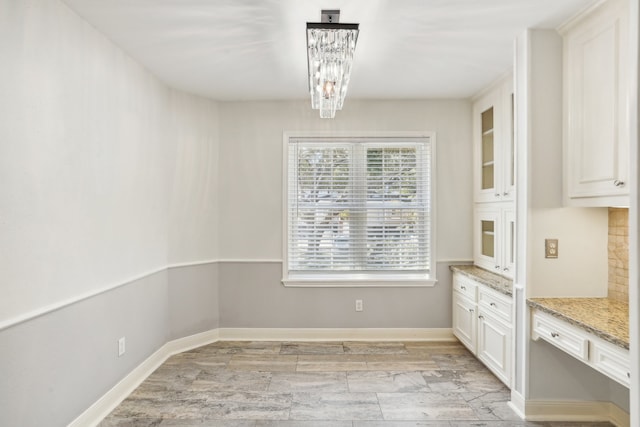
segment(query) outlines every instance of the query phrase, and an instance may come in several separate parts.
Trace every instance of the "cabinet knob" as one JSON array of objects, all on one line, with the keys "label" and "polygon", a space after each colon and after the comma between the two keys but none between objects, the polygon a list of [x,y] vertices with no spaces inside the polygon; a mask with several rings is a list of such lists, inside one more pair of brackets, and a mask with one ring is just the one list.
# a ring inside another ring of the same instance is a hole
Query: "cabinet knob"
[{"label": "cabinet knob", "polygon": [[495,197],[498,198],[500,197],[500,193],[495,193]]},{"label": "cabinet knob", "polygon": [[506,267],[502,269],[504,270],[503,271],[507,272],[510,270],[508,269],[510,268]]},{"label": "cabinet knob", "polygon": [[631,376],[630,372],[627,372],[627,377],[630,378]]},{"label": "cabinet knob", "polygon": [[498,269],[500,269],[500,267],[501,266],[497,265],[493,268]]},{"label": "cabinet knob", "polygon": [[460,286],[461,290],[466,290],[466,287],[462,285]]},{"label": "cabinet knob", "polygon": [[484,319],[484,316],[480,315],[477,317],[480,319]]},{"label": "cabinet knob", "polygon": [[503,196],[508,196],[509,194],[509,192],[505,192],[504,191]]},{"label": "cabinet knob", "polygon": [[493,302],[491,302],[490,305],[492,307],[496,307],[496,304]]},{"label": "cabinet knob", "polygon": [[555,332],[551,332],[551,336],[554,338],[555,338],[559,337],[559,333]]},{"label": "cabinet knob", "polygon": [[614,184],[617,187],[621,187],[625,185],[625,182],[620,180],[616,180],[615,179]]},{"label": "cabinet knob", "polygon": [[475,310],[470,308],[469,311],[471,313],[475,312],[473,311]]}]

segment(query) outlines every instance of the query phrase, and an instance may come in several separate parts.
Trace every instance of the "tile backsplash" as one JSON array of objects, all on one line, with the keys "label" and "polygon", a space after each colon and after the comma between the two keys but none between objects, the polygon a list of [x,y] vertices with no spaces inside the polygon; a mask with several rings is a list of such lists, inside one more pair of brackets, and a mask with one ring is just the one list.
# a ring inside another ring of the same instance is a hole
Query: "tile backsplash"
[{"label": "tile backsplash", "polygon": [[628,294],[629,280],[628,271],[629,249],[628,214],[629,210],[626,208],[609,208],[608,231],[608,297],[620,301],[628,302]]}]

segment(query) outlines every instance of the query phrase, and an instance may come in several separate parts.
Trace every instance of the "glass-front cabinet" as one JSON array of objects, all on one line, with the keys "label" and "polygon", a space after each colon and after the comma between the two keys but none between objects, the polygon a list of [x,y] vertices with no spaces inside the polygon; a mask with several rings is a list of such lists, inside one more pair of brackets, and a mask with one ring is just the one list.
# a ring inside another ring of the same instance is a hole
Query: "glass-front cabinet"
[{"label": "glass-front cabinet", "polygon": [[474,152],[474,176],[475,187],[474,196],[476,202],[490,202],[514,200],[515,176],[514,160],[513,101],[513,82],[511,78],[507,78],[499,87],[482,96],[474,103],[473,112]]},{"label": "glass-front cabinet", "polygon": [[474,219],[474,263],[478,266],[506,277],[512,278],[514,273],[515,249],[515,214],[512,204],[476,204]]},{"label": "glass-front cabinet", "polygon": [[515,104],[512,75],[508,75],[475,98],[472,109],[473,114],[474,172],[474,264],[495,273],[513,279],[515,267],[516,230],[515,225],[515,135],[514,118]]}]

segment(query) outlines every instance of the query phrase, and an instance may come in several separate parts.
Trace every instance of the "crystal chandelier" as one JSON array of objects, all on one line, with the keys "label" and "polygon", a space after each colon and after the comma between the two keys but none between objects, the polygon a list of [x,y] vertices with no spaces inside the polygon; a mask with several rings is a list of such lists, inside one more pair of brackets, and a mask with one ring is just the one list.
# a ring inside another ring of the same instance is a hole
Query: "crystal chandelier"
[{"label": "crystal chandelier", "polygon": [[321,23],[307,23],[307,39],[309,86],[312,108],[319,109],[321,118],[335,118],[335,111],[342,108],[348,86],[354,53],[359,31],[359,24],[338,24],[340,10],[322,10]]}]

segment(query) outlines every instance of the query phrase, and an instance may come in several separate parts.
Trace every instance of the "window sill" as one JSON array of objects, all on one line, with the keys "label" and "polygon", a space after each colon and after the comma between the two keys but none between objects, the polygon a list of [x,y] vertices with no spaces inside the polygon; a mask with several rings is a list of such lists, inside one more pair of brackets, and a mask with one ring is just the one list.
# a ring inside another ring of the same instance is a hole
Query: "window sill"
[{"label": "window sill", "polygon": [[417,273],[416,275],[393,275],[381,277],[379,276],[357,275],[346,276],[342,275],[338,276],[334,275],[315,275],[311,276],[297,275],[282,279],[282,283],[286,287],[382,287],[433,287],[438,283],[436,279],[426,277]]}]

